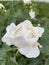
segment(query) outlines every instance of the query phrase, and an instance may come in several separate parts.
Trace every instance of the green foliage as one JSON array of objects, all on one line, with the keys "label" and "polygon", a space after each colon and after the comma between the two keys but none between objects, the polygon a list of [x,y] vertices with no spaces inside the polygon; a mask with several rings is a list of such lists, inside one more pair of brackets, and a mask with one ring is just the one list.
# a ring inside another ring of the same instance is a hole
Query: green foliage
[{"label": "green foliage", "polygon": [[[0,65],[49,65],[49,18],[48,20],[49,16],[49,3],[40,3],[32,2],[32,4],[30,5],[25,5],[24,3],[15,1],[9,1],[11,2],[6,1],[8,2],[0,2],[1,3],[5,6],[5,9],[1,9],[0,12]],[[1,40],[2,36],[5,34],[6,30],[5,30],[7,25],[8,25],[12,22],[14,22],[16,25],[21,22],[27,19],[29,19],[34,25],[38,25],[36,24],[40,23],[42,27],[43,26],[45,29],[44,36],[43,34],[42,38],[39,39],[40,44],[44,47],[41,49],[41,53],[39,57],[35,59],[29,59],[25,57],[18,52],[17,53],[17,48],[14,46],[9,46],[5,44],[7,43],[3,43]],[[36,12],[36,16],[37,20],[35,21],[30,19],[30,17],[28,13],[29,13],[30,8],[31,8]],[[7,11],[5,11],[6,8]]]},{"label": "green foliage", "polygon": [[47,22],[44,24],[45,32],[43,36],[40,40],[40,42],[43,46],[42,50],[40,51],[46,55],[49,55],[49,49],[48,51],[49,47],[49,22]]},{"label": "green foliage", "polygon": [[49,65],[49,56],[46,60],[45,65]]}]

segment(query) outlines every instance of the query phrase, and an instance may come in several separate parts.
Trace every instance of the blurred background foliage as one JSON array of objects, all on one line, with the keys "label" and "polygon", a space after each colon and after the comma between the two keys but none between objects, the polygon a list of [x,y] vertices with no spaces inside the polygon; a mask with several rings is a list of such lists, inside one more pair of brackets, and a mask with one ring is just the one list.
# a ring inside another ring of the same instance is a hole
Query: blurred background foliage
[{"label": "blurred background foliage", "polygon": [[[5,6],[5,8],[1,8],[0,11],[0,65],[49,65],[49,3],[39,2],[41,3],[36,2],[32,2],[32,4],[31,5],[27,5],[22,2],[21,0],[21,2],[13,1],[8,2],[10,1],[3,1],[5,2],[1,1],[0,2],[1,3]],[[2,36],[5,34],[6,30],[5,30],[7,26],[8,25],[13,22],[17,25],[18,24],[21,22],[23,22],[25,20],[27,19],[30,20],[34,25],[38,25],[39,22],[43,28],[44,27],[45,28],[45,32],[42,38],[39,39],[40,44],[44,47],[41,49],[40,48],[41,52],[41,53],[39,57],[35,59],[29,59],[20,54],[17,50],[15,46],[11,45],[10,47],[1,41]],[[29,10],[32,8],[36,13],[36,20],[31,20],[29,14]]]}]

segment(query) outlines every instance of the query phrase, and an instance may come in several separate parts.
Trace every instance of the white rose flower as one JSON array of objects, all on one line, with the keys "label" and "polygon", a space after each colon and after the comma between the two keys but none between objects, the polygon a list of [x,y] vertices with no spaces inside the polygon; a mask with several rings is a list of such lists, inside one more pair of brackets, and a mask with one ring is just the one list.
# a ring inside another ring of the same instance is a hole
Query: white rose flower
[{"label": "white rose flower", "polygon": [[29,13],[29,14],[32,20],[33,19],[35,18],[35,12],[31,9]]},{"label": "white rose flower", "polygon": [[9,45],[14,45],[18,48],[19,52],[29,58],[35,58],[39,56],[40,52],[39,48],[38,49],[38,45],[40,47],[43,47],[37,42],[39,38],[40,37],[41,37],[44,31],[44,28],[40,27],[34,27],[29,20],[25,20],[25,21],[17,25],[17,26],[13,23],[12,23],[8,26],[7,26],[6,30],[6,34],[3,36],[2,41],[7,43]]},{"label": "white rose flower", "polygon": [[22,1],[26,4],[31,4],[31,0],[24,0]]}]

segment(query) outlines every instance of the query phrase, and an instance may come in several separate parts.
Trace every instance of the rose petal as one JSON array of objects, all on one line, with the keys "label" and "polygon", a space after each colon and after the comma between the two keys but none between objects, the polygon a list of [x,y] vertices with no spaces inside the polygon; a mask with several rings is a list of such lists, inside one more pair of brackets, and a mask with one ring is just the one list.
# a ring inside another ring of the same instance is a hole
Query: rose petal
[{"label": "rose petal", "polygon": [[6,43],[8,45],[12,45],[13,44],[12,40],[13,39],[9,37],[7,33],[2,37],[2,41]]},{"label": "rose petal", "polygon": [[38,34],[40,38],[44,32],[44,28],[40,27],[38,27]]},{"label": "rose petal", "polygon": [[13,39],[13,45],[14,45],[19,48],[28,47],[29,46],[30,47],[31,46],[30,43],[29,44],[23,36],[20,36]]},{"label": "rose petal", "polygon": [[7,26],[6,31],[9,32],[7,31],[11,31],[15,30],[16,26],[14,23],[11,23],[11,24]]},{"label": "rose petal", "polygon": [[31,9],[29,13],[29,14],[32,20],[33,19],[35,18],[35,12]]},{"label": "rose petal", "polygon": [[32,47],[34,48],[30,47],[26,47],[28,48],[21,48],[19,49],[20,53],[24,55],[29,58],[35,58],[39,56],[40,52],[41,51],[37,48],[39,47]]},{"label": "rose petal", "polygon": [[41,37],[44,32],[44,28],[42,27],[33,27],[35,34],[36,32],[36,37]]},{"label": "rose petal", "polygon": [[28,20],[26,20],[22,23],[27,26],[32,26],[31,22]]},{"label": "rose petal", "polygon": [[11,23],[11,24],[7,26],[6,31],[7,31],[7,35],[10,37],[13,37],[13,35],[16,29],[16,25],[13,23]]}]

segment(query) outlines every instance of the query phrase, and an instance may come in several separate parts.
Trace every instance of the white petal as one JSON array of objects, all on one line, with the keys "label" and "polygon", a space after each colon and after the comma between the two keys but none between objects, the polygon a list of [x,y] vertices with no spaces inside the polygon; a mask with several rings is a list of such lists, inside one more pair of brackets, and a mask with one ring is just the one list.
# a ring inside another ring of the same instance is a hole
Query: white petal
[{"label": "white petal", "polygon": [[13,35],[16,29],[16,25],[13,23],[12,22],[9,26],[8,25],[6,29],[8,36],[13,37]]},{"label": "white petal", "polygon": [[30,47],[30,42],[29,44],[23,36],[20,36],[13,39],[13,45],[14,45],[19,48],[28,47]]},{"label": "white petal", "polygon": [[41,49],[43,46],[39,44],[38,45]]},{"label": "white petal", "polygon": [[7,31],[5,35],[3,36],[2,41],[7,43],[8,45],[12,45],[14,43],[12,41],[13,35],[16,29],[16,25],[13,23],[11,23],[11,24],[7,26],[6,31]]},{"label": "white petal", "polygon": [[16,27],[17,26],[13,23],[11,23],[11,24],[7,26],[6,30],[7,32],[11,30],[14,30]]},{"label": "white petal", "polygon": [[[27,41],[31,43],[32,42],[37,42],[39,38],[39,37],[34,36],[36,37],[34,37],[30,34],[31,30],[27,30],[24,26],[23,29],[23,34]],[[32,33],[33,33],[33,32],[32,31]],[[35,35],[35,34],[34,33],[34,35]]]},{"label": "white petal", "polygon": [[44,28],[40,27],[34,27],[34,31],[36,32],[36,37],[41,37],[44,32]]},{"label": "white petal", "polygon": [[37,42],[39,38],[38,37],[36,38],[27,39],[28,41],[33,42]]},{"label": "white petal", "polygon": [[29,13],[29,14],[32,20],[33,19],[35,18],[35,12],[31,9]]},{"label": "white petal", "polygon": [[44,28],[40,27],[38,27],[38,34],[40,38],[44,32]]},{"label": "white petal", "polygon": [[32,26],[32,24],[29,20],[25,20],[23,23],[23,25],[30,26]]},{"label": "white petal", "polygon": [[12,39],[13,38],[11,38],[6,34],[2,37],[2,41],[6,43],[8,45],[12,45],[13,44]]},{"label": "white petal", "polygon": [[40,52],[41,51],[37,48],[39,47],[32,47],[34,48],[30,47],[32,48],[29,47],[27,48],[21,48],[19,49],[20,53],[24,55],[29,58],[35,58],[39,56]]},{"label": "white petal", "polygon": [[22,23],[16,26],[14,23],[12,23],[8,26],[7,26],[6,30],[9,37],[13,38],[22,34],[20,33],[21,31]]}]

